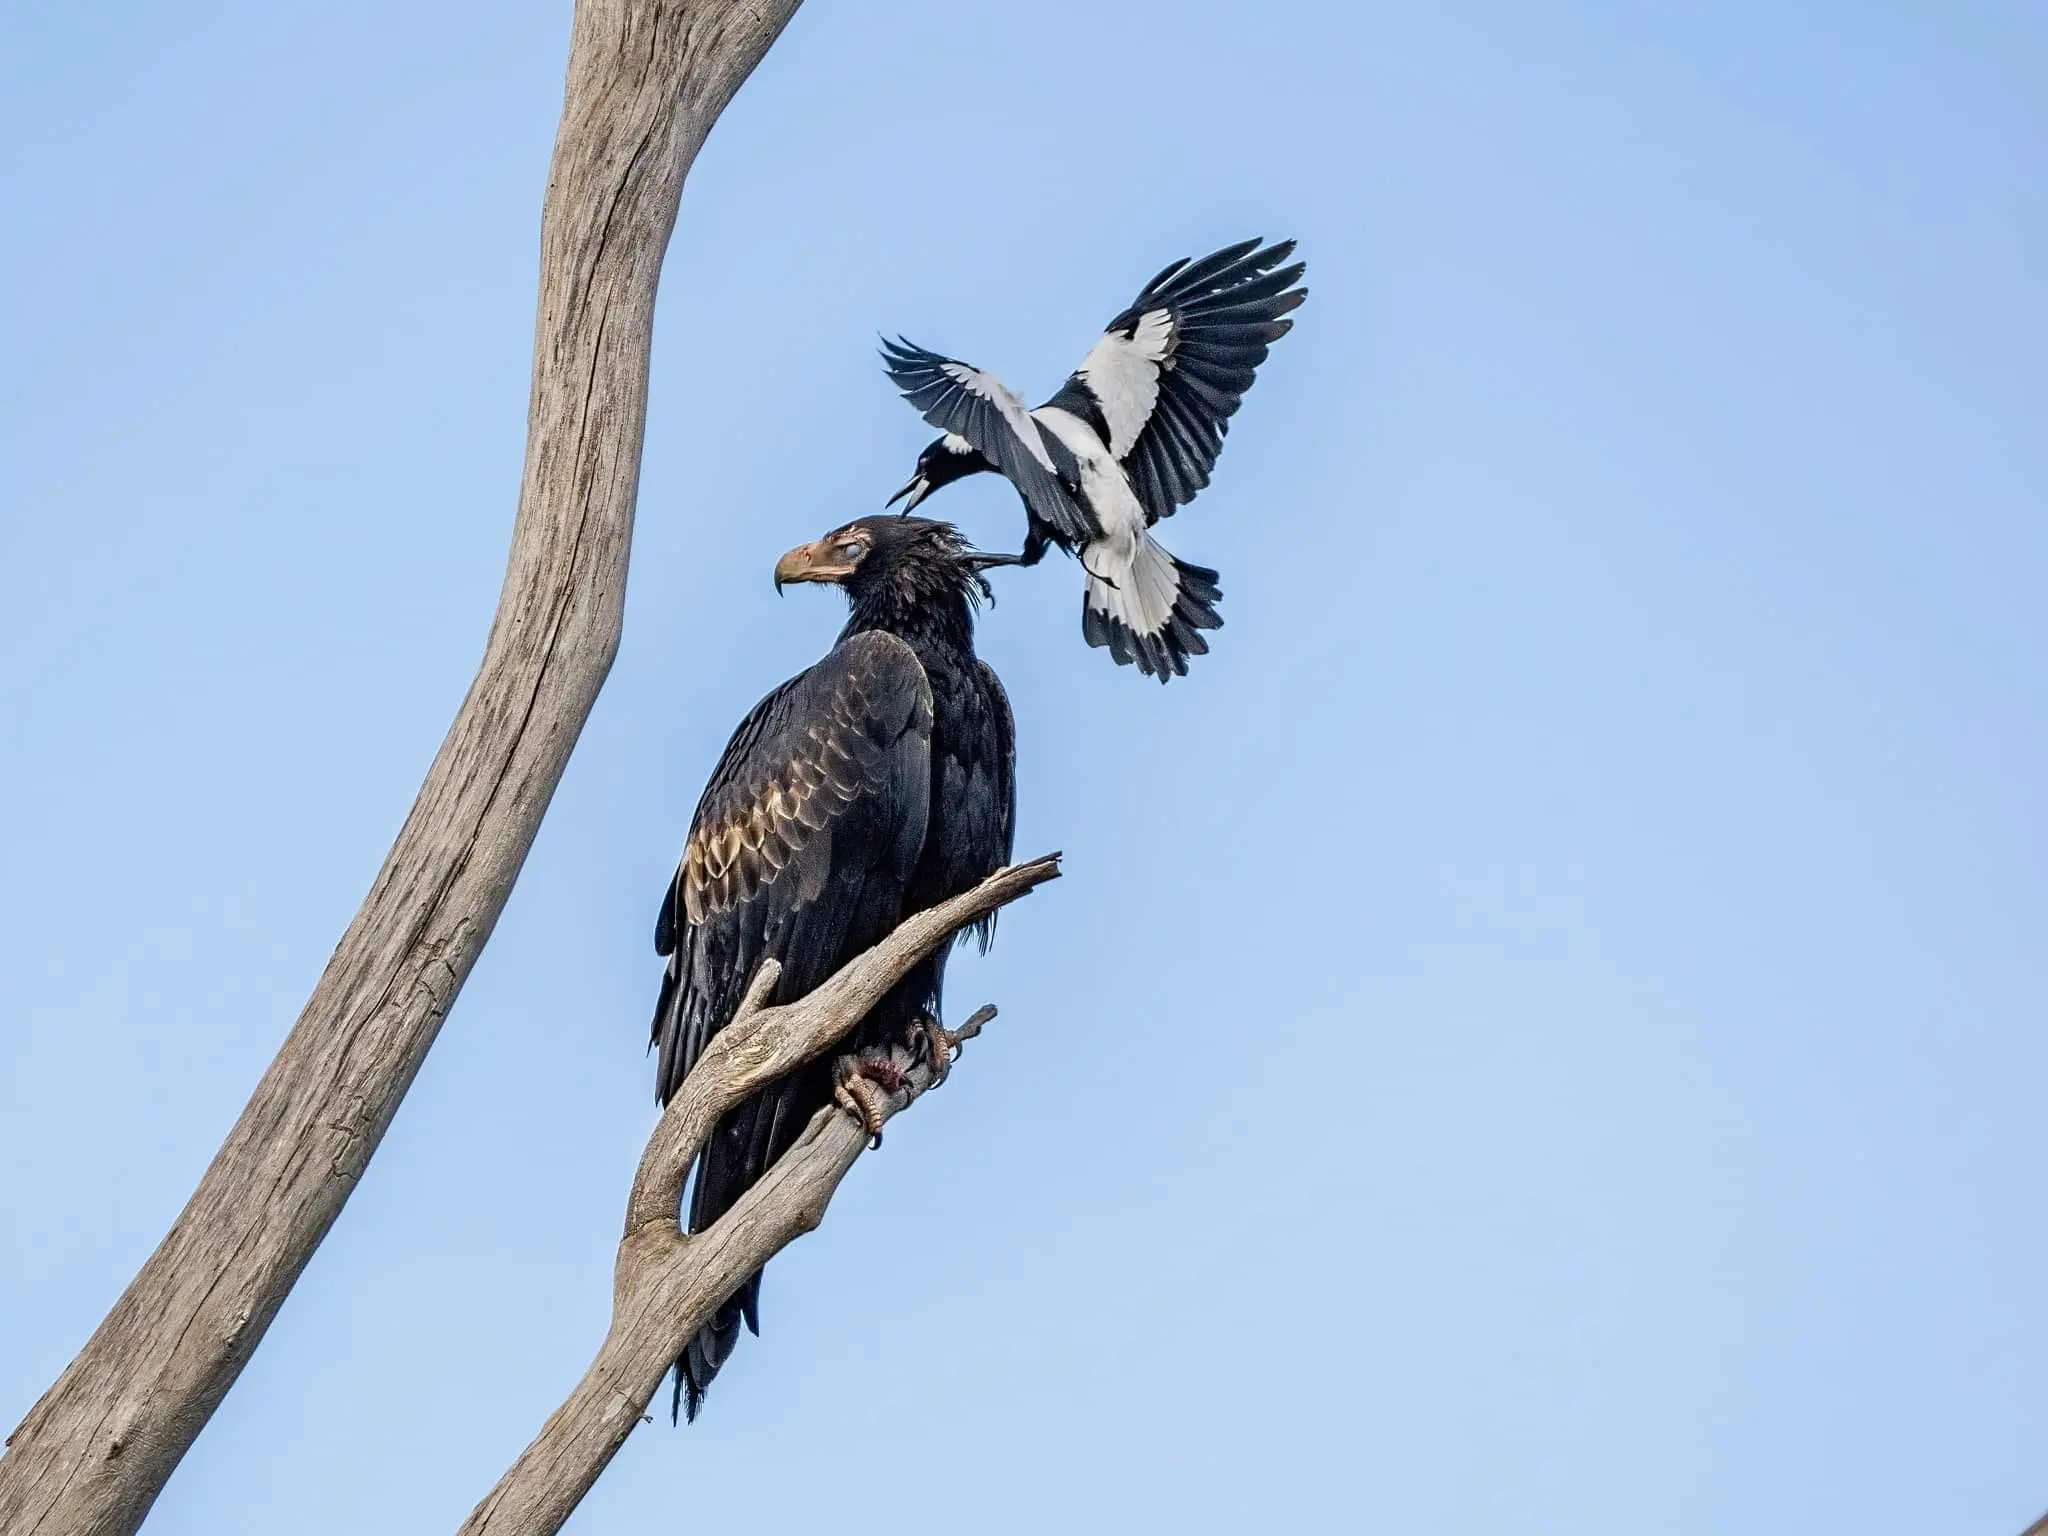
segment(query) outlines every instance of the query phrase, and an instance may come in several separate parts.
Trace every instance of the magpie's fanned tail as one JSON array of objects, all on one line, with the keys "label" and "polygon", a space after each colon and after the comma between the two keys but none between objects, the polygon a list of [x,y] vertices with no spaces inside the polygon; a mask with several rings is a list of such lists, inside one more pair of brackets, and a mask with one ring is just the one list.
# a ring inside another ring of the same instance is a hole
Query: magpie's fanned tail
[{"label": "magpie's fanned tail", "polygon": [[1202,631],[1220,628],[1223,622],[1215,606],[1222,596],[1217,571],[1181,561],[1145,532],[1125,551],[1106,541],[1088,547],[1081,561],[1088,572],[1083,607],[1083,634],[1089,645],[1107,648],[1118,665],[1132,665],[1163,682],[1187,673],[1189,656],[1206,654],[1209,648]]}]

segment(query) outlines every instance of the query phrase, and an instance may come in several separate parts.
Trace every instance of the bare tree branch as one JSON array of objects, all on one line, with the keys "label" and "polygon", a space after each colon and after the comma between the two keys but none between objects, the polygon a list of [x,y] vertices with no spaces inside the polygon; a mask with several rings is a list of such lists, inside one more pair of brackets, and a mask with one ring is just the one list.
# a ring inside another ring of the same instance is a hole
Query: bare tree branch
[{"label": "bare tree branch", "polygon": [[[1059,875],[1058,854],[999,871],[976,888],[912,918],[802,999],[784,1006],[764,1006],[777,974],[772,960],[758,973],[734,1019],[717,1035],[670,1102],[640,1159],[615,1266],[613,1318],[606,1337],[581,1381],[461,1529],[463,1536],[554,1536],[644,1415],[665,1373],[691,1337],[736,1289],[788,1243],[819,1226],[830,1198],[867,1141],[863,1124],[834,1106],[818,1112],[796,1143],[722,1218],[700,1235],[685,1236],[678,1221],[686,1171],[721,1116],[751,1093],[840,1042],[895,982],[954,933]],[[905,1086],[883,1104],[884,1116],[893,1116],[928,1088],[943,1065],[904,1056]],[[995,1012],[985,1007],[959,1031],[967,1039]]]},{"label": "bare tree branch", "polygon": [[13,1536],[130,1533],[233,1382],[357,1182],[494,925],[617,648],[641,453],[654,297],[685,174],[717,117],[794,13],[798,0],[578,0],[563,109],[543,211],[540,295],[525,468],[505,585],[479,673],[367,898],[339,944],[304,1011],[178,1221],[64,1374],[16,1429],[0,1462],[0,1528]]}]

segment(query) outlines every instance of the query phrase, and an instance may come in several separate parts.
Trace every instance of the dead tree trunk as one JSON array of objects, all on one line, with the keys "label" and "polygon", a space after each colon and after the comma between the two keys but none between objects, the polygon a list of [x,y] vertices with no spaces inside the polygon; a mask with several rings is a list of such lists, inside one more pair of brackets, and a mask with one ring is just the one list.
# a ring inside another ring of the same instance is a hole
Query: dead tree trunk
[{"label": "dead tree trunk", "polygon": [[182,1214],[88,1343],[10,1437],[0,1464],[0,1529],[12,1536],[111,1536],[136,1530],[170,1474],[226,1393],[361,1175],[500,913],[618,644],[643,434],[653,301],[685,174],[716,118],[794,13],[798,0],[578,0],[564,103],[543,210],[540,294],[526,461],[506,580],[482,665],[400,834],[306,1007]]},{"label": "dead tree trunk", "polygon": [[[554,1536],[642,1418],[665,1373],[694,1333],[742,1282],[791,1241],[819,1225],[831,1196],[867,1141],[863,1124],[834,1106],[819,1112],[797,1141],[727,1214],[702,1234],[684,1235],[678,1220],[684,1181],[692,1161],[721,1117],[754,1091],[833,1048],[910,968],[966,926],[1059,875],[1057,854],[998,872],[969,892],[914,916],[807,996],[780,1008],[765,1005],[779,973],[774,961],[766,962],[734,1018],[713,1040],[659,1120],[636,1171],[615,1266],[612,1322],[597,1355],[577,1386],[464,1525],[460,1536]],[[905,1056],[906,1084],[882,1109],[891,1116],[931,1086],[944,1065]],[[969,1038],[995,1013],[986,1007],[964,1025],[960,1037]]]}]

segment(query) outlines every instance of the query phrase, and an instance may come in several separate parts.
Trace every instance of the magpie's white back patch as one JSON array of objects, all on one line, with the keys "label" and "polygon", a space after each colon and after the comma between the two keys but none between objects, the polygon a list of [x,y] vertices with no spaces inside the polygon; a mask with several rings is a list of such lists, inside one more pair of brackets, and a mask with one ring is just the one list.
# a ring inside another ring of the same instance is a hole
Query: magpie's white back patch
[{"label": "magpie's white back patch", "polygon": [[1128,336],[1118,329],[1106,333],[1094,346],[1076,373],[1096,399],[1109,433],[1109,450],[1119,460],[1130,451],[1152,416],[1159,397],[1161,369],[1170,358],[1175,337],[1174,319],[1168,310],[1156,309],[1142,315]]}]

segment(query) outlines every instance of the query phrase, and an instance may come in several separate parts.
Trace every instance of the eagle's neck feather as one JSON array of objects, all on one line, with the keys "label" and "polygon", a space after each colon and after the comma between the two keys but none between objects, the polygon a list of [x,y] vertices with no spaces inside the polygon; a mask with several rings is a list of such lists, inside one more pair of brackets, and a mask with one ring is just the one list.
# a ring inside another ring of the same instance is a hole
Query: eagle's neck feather
[{"label": "eagle's neck feather", "polygon": [[895,634],[922,650],[928,646],[971,653],[973,640],[972,574],[907,564],[849,593],[853,610],[840,638],[875,629]]}]

